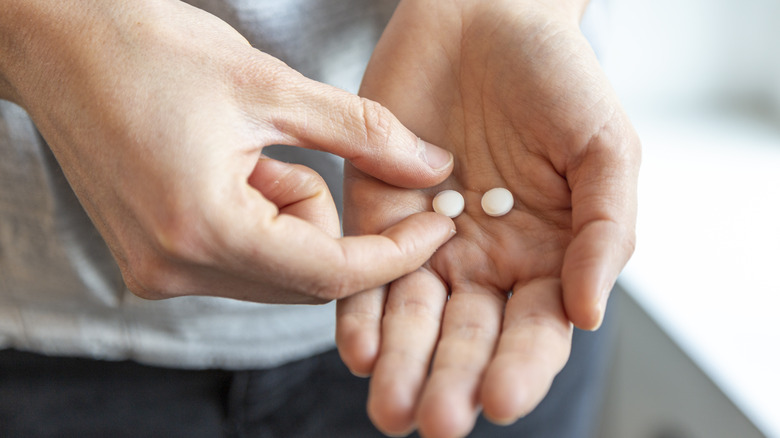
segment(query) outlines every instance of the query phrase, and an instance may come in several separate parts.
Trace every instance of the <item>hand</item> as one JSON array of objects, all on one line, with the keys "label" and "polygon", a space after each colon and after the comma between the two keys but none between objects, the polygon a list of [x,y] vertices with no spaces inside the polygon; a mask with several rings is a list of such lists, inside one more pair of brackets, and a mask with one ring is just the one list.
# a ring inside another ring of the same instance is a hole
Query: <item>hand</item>
[{"label": "hand", "polygon": [[[429,211],[433,194],[448,187],[464,194],[467,209],[454,220],[459,233],[435,253],[424,267],[384,287],[338,301],[337,340],[342,358],[355,374],[372,374],[368,406],[370,418],[384,433],[401,434],[418,427],[423,437],[464,437],[471,429],[480,406],[488,419],[506,424],[530,412],[545,395],[552,380],[569,357],[572,323],[591,330],[600,324],[608,291],[633,250],[637,179],[640,151],[639,142],[585,39],[578,30],[579,9],[552,8],[549,2],[443,2],[419,0],[401,3],[380,41],[365,76],[361,94],[383,103],[415,132],[439,145],[446,145],[456,155],[453,176],[435,189],[416,191],[394,188],[349,166],[345,170],[345,231],[354,233],[377,232],[416,212]],[[493,187],[507,187],[515,196],[515,208],[504,217],[492,218],[481,211],[480,196]]]},{"label": "hand", "polygon": [[451,154],[420,140],[380,105],[303,77],[281,62],[250,47],[246,40],[219,19],[182,2],[130,1],[102,3],[74,1],[63,4],[34,0],[4,4],[0,38],[0,96],[16,101],[28,111],[55,154],[78,197],[117,259],[128,287],[143,298],[164,298],[181,295],[214,295],[262,302],[319,303],[383,284],[417,268],[455,232],[452,221],[431,213],[413,216],[378,235],[340,239],[340,225],[332,198],[320,176],[309,169],[264,158],[262,148],[272,144],[287,144],[332,152],[351,160],[358,168],[392,184],[408,187],[422,187],[440,183],[452,171]]}]

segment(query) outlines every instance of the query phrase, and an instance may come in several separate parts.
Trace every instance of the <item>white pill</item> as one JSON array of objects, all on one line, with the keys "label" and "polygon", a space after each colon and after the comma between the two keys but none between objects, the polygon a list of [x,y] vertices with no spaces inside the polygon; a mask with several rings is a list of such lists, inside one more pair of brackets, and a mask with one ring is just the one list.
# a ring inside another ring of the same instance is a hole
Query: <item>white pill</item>
[{"label": "white pill", "polygon": [[433,208],[435,212],[447,216],[451,218],[455,218],[463,212],[465,205],[464,197],[459,192],[452,190],[444,190],[436,195],[433,200]]},{"label": "white pill", "polygon": [[512,193],[508,190],[504,188],[495,188],[486,192],[483,196],[481,202],[482,207],[486,214],[495,217],[507,214],[514,207],[514,199]]}]

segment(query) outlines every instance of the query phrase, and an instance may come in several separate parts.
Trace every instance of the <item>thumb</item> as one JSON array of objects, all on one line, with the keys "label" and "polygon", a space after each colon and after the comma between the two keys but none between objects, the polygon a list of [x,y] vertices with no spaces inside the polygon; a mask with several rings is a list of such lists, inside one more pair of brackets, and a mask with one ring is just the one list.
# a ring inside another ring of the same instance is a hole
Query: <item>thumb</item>
[{"label": "thumb", "polygon": [[432,186],[441,182],[452,172],[454,158],[450,152],[422,140],[405,127],[389,110],[378,103],[330,86],[301,77],[301,82],[295,87],[294,98],[287,101],[277,117],[284,117],[273,125],[283,127],[285,136],[294,138],[297,146],[326,151],[340,156],[348,160],[360,170],[393,185],[408,188],[419,188]]}]

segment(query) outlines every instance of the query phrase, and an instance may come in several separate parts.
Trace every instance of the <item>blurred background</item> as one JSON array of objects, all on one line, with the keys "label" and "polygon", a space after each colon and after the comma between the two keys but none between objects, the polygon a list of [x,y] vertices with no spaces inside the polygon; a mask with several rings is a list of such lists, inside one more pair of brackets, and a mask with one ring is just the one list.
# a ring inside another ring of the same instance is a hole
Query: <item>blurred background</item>
[{"label": "blurred background", "polygon": [[589,23],[607,23],[603,32],[602,62],[643,141],[643,161],[639,193],[638,242],[635,254],[619,280],[613,300],[619,330],[600,438],[780,437],[780,129],[780,0],[608,0],[607,7],[587,12],[604,18]]}]

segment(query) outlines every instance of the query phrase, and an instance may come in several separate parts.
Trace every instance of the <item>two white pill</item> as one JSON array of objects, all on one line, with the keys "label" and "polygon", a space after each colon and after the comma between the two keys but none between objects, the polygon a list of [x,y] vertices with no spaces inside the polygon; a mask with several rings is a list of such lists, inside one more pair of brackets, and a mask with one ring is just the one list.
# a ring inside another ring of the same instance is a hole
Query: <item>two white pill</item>
[{"label": "two white pill", "polygon": [[[481,205],[486,214],[493,217],[497,217],[507,214],[514,207],[514,198],[510,191],[504,188],[494,188],[484,194],[481,201]],[[455,218],[462,213],[465,207],[465,201],[462,195],[456,191],[452,190],[444,190],[436,195],[433,200],[433,208],[435,212],[442,214],[451,218]]]}]

